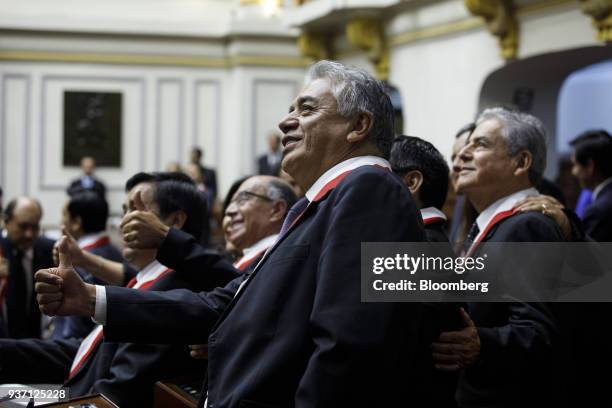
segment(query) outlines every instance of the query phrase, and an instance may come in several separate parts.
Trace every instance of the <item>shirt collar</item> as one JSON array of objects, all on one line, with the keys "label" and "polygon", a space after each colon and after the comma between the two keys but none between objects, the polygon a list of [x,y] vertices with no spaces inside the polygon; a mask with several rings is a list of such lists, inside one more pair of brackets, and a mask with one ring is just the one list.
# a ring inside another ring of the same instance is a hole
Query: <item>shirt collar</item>
[{"label": "shirt collar", "polygon": [[278,234],[274,234],[266,237],[260,240],[256,243],[250,247],[243,250],[243,258],[249,258],[254,255],[264,250],[273,245],[277,238],[278,238]]},{"label": "shirt collar", "polygon": [[315,182],[308,190],[305,195],[311,203],[314,199],[324,187],[342,173],[353,170],[360,167],[368,165],[377,165],[391,170],[391,167],[388,161],[378,156],[361,156],[349,159],[339,163],[329,169],[315,181]]},{"label": "shirt collar", "polygon": [[77,240],[77,245],[81,248],[85,247],[94,243],[101,238],[105,236],[107,232],[103,231],[101,232],[90,234],[86,234],[81,237]]},{"label": "shirt collar", "polygon": [[595,201],[600,192],[608,185],[611,183],[612,183],[612,177],[609,177],[609,178],[603,181],[603,182],[596,186],[594,190],[592,195],[593,201]]},{"label": "shirt collar", "polygon": [[536,196],[540,193],[534,188],[528,188],[511,194],[496,201],[480,213],[476,220],[478,227],[482,232],[494,216],[499,213],[505,211],[512,209],[519,201],[529,196]]},{"label": "shirt collar", "polygon": [[420,210],[423,220],[424,220],[432,218],[441,218],[446,221],[447,219],[446,215],[441,211],[437,208],[433,207],[425,207],[427,208],[423,208]]},{"label": "shirt collar", "polygon": [[155,260],[149,264],[139,271],[136,277],[136,281],[139,282],[143,280],[149,280],[164,271],[168,269],[168,268],[160,263],[156,260]]}]

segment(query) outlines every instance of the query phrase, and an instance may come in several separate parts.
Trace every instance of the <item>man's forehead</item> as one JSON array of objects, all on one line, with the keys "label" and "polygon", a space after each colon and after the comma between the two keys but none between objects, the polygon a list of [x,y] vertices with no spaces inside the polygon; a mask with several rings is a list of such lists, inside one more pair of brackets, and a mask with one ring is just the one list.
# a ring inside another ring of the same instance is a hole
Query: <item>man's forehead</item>
[{"label": "man's forehead", "polygon": [[235,195],[243,191],[249,191],[258,192],[265,189],[263,181],[257,177],[253,177],[244,181],[236,192]]},{"label": "man's forehead", "polygon": [[153,197],[154,184],[149,182],[144,182],[138,184],[131,189],[127,195],[126,200],[133,200],[136,194],[140,192],[141,198],[144,201],[151,201]]},{"label": "man's forehead", "polygon": [[298,103],[303,102],[309,100],[318,100],[323,97],[332,95],[331,90],[331,86],[328,80],[323,78],[318,78],[306,84],[295,99],[293,103]]},{"label": "man's forehead", "polygon": [[41,215],[39,206],[33,201],[29,200],[20,200],[15,207],[13,212],[14,216],[20,217],[21,216],[39,216]]},{"label": "man's forehead", "polygon": [[501,131],[503,127],[502,123],[496,119],[487,119],[479,124],[469,136],[469,141],[473,140],[477,138],[481,138],[494,139],[501,135]]}]

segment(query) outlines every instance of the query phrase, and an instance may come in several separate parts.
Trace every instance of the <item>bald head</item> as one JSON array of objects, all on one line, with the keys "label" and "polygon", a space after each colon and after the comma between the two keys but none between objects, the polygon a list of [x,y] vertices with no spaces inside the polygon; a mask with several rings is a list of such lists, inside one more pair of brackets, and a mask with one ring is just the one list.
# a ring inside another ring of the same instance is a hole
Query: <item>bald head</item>
[{"label": "bald head", "polygon": [[6,207],[5,216],[5,224],[8,238],[19,250],[26,250],[33,247],[35,240],[38,238],[40,230],[40,223],[42,216],[42,208],[39,202],[33,198],[25,197],[20,197],[10,201]]}]

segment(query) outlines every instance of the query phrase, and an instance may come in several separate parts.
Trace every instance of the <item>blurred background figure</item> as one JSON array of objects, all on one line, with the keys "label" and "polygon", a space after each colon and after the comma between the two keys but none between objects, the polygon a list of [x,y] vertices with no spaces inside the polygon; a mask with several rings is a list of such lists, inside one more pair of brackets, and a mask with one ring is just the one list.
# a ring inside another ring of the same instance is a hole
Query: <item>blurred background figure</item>
[{"label": "blurred background figure", "polygon": [[209,208],[212,208],[212,205],[217,195],[217,182],[216,173],[214,169],[205,167],[202,162],[203,158],[203,150],[195,145],[191,150],[190,159],[190,163],[196,165],[200,167],[204,184],[209,198],[208,200]]},{"label": "blurred background figure", "polygon": [[[106,229],[109,212],[108,205],[105,199],[92,191],[83,191],[72,196],[63,208],[63,231],[75,239],[80,249],[116,262],[121,262],[123,258],[120,251],[112,245]],[[90,332],[94,325],[91,319],[75,316],[64,317],[59,316],[53,319],[51,338],[57,339],[83,338]],[[108,283],[97,279],[83,268],[74,268],[83,280],[89,283],[100,284]]]},{"label": "blurred background figure", "polygon": [[606,130],[590,130],[579,135],[570,143],[574,150],[572,156],[572,173],[578,180],[582,188],[592,191],[591,203],[584,205],[583,221],[586,233],[596,241],[611,242],[612,240],[612,137]]},{"label": "blurred background figure", "polygon": [[182,172],[183,170],[179,162],[173,161],[174,162],[169,162],[166,166],[166,171],[169,172]]},{"label": "blurred background figure", "polygon": [[94,176],[96,162],[94,158],[89,156],[84,156],[80,162],[81,172],[82,170],[82,176],[72,181],[67,190],[67,194],[71,196],[80,192],[90,190],[95,192],[104,198],[106,194],[106,188],[105,184]]},{"label": "blurred background figure", "polygon": [[267,153],[262,155],[258,159],[258,175],[264,175],[279,176],[281,169],[282,152],[281,145],[281,140],[279,134],[275,132],[271,132],[268,136],[267,140],[269,149]]},{"label": "blurred background figure", "polygon": [[0,238],[1,253],[7,265],[8,277],[1,294],[0,305],[2,309],[2,323],[0,331],[3,336],[14,338],[41,337],[41,316],[36,300],[33,275],[38,269],[53,267],[52,251],[54,242],[40,235],[40,223],[43,213],[39,200],[27,197],[19,197],[9,202],[4,213],[5,230]]}]

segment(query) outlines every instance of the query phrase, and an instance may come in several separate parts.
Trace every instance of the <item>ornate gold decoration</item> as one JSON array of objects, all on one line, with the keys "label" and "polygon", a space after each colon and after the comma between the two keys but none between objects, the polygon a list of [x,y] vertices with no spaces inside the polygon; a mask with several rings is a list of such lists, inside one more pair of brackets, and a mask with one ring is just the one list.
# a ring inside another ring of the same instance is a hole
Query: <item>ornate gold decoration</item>
[{"label": "ornate gold decoration", "polygon": [[306,57],[310,58],[316,61],[324,59],[328,59],[330,55],[329,49],[323,35],[304,32],[297,39],[298,46],[302,55]]},{"label": "ornate gold decoration", "polygon": [[511,0],[464,0],[464,4],[473,15],[483,17],[490,33],[498,38],[501,51],[501,56],[505,59],[513,59],[517,57],[519,40],[518,35],[519,30],[514,7]]},{"label": "ornate gold decoration", "polygon": [[579,0],[582,11],[593,18],[593,24],[598,31],[598,39],[605,42],[612,42],[612,0]]},{"label": "ornate gold decoration", "polygon": [[367,53],[368,58],[374,65],[377,76],[380,80],[388,80],[389,74],[389,48],[384,34],[384,30],[380,21],[376,19],[368,18],[358,18],[349,22],[346,27],[346,35],[348,40],[353,44]]}]

